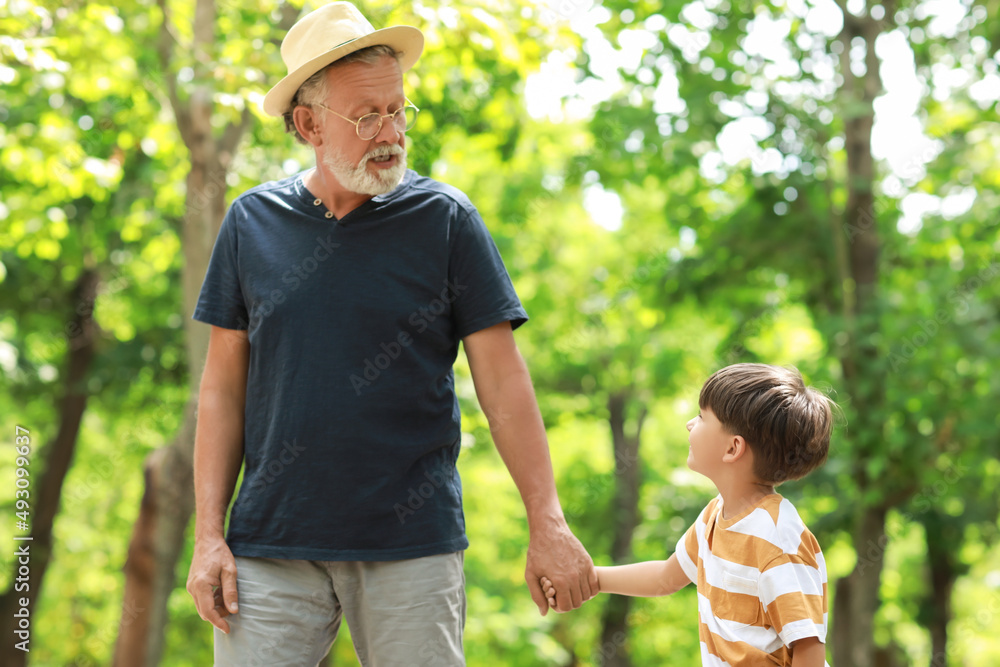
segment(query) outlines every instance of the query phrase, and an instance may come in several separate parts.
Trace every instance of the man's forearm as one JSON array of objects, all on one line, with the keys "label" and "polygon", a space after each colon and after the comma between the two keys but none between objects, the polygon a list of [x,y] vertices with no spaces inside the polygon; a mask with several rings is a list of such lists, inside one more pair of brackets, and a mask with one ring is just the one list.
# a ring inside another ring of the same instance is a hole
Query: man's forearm
[{"label": "man's forearm", "polygon": [[567,525],[558,499],[545,431],[526,365],[514,343],[509,322],[505,322],[468,336],[463,340],[481,406],[489,420],[494,442],[520,493],[526,509],[530,534],[525,569],[525,580],[541,614],[549,611],[541,585],[542,576],[551,581],[558,597],[556,609],[560,611],[575,609],[595,594],[597,581],[591,558]]},{"label": "man's forearm", "polygon": [[194,485],[196,505],[195,530],[196,539],[223,537],[226,513],[235,488],[243,458],[244,406],[233,397],[225,392],[203,388],[200,394],[194,452]]},{"label": "man's forearm", "polygon": [[553,471],[542,419],[537,404],[528,372],[525,368],[502,377],[496,387],[484,391],[481,397],[482,407],[488,418],[494,442],[519,491],[525,505],[530,528],[539,527],[549,521],[565,521],[557,495]]}]

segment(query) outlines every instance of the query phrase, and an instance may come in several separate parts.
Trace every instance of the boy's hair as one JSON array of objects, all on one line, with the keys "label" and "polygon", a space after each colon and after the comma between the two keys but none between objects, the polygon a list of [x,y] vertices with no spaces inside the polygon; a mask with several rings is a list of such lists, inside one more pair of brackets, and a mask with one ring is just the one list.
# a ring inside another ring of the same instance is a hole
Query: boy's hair
[{"label": "boy's hair", "polygon": [[764,481],[775,484],[801,478],[821,465],[827,458],[832,424],[831,400],[815,388],[807,387],[797,369],[752,363],[741,363],[726,367],[713,374],[701,389],[699,407],[710,409],[729,433],[742,436],[754,454],[754,474]]}]

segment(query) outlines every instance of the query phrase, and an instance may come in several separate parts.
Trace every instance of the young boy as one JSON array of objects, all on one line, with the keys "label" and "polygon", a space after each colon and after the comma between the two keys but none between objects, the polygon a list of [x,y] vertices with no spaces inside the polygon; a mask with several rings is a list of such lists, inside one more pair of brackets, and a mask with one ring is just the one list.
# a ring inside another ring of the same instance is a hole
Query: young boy
[{"label": "young boy", "polygon": [[[597,568],[600,592],[637,596],[671,595],[692,581],[697,583],[702,664],[706,667],[776,665],[796,667],[824,667],[827,620],[827,577],[824,559],[816,539],[805,526],[791,503],[773,490],[784,481],[802,478],[823,463],[827,456],[832,420],[830,400],[819,391],[805,386],[799,371],[761,364],[736,364],[719,370],[703,386],[699,399],[700,413],[687,423],[690,445],[687,466],[712,480],[719,492],[677,544],[675,553],[667,560]],[[556,593],[545,577],[541,582],[552,605]]]}]

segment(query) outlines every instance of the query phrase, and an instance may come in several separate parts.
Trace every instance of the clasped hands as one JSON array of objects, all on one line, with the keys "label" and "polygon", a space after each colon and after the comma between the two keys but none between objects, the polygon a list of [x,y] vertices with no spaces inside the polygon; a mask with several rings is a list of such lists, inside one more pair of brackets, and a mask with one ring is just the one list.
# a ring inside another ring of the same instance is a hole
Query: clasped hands
[{"label": "clasped hands", "polygon": [[[567,612],[578,608],[599,593],[597,573],[591,558],[582,545],[565,524],[545,531],[532,531],[528,551],[525,578],[533,599],[541,615],[546,615],[550,607],[558,612]],[[546,592],[546,587],[550,590],[551,594]]]}]

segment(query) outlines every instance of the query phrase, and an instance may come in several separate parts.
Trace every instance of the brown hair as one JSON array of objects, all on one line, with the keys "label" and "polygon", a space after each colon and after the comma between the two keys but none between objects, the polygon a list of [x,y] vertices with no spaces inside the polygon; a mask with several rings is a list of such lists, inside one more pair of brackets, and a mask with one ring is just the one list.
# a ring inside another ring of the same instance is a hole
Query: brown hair
[{"label": "brown hair", "polygon": [[295,126],[293,118],[293,111],[298,106],[310,106],[316,103],[321,103],[329,97],[330,92],[327,77],[327,71],[336,67],[358,62],[370,65],[376,64],[384,57],[390,57],[398,60],[402,54],[389,45],[377,44],[354,51],[334,61],[312,75],[300,85],[293,97],[287,110],[283,115],[286,133],[293,134],[297,142],[305,145],[309,143],[300,134]]},{"label": "brown hair", "polygon": [[699,407],[710,409],[729,433],[742,436],[754,455],[754,472],[761,480],[775,484],[801,478],[821,465],[827,458],[832,424],[832,401],[817,389],[806,386],[798,370],[763,364],[742,363],[725,367],[712,375],[702,388],[699,399]]}]

